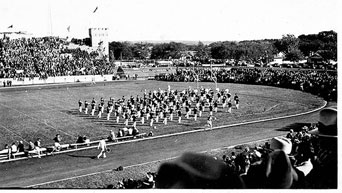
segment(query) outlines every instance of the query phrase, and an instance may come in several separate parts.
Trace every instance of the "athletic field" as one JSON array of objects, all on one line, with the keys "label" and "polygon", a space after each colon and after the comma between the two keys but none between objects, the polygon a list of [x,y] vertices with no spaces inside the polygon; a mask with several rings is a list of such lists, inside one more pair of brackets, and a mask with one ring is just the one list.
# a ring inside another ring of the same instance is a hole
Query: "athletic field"
[{"label": "athletic field", "polygon": [[[222,89],[229,88],[233,96],[237,92],[240,99],[240,109],[233,109],[231,114],[224,112],[219,107],[219,112],[213,114],[218,118],[213,122],[214,127],[229,125],[210,131],[204,131],[208,110],[196,123],[193,119],[185,120],[179,125],[176,121],[170,122],[165,126],[161,122],[157,124],[157,129],[152,129],[155,135],[144,139],[110,146],[111,150],[106,159],[96,160],[91,158],[99,152],[96,148],[51,156],[40,159],[35,158],[0,164],[0,187],[25,187],[43,184],[42,188],[101,188],[127,175],[126,170],[122,172],[109,172],[120,166],[130,168],[143,165],[159,160],[163,160],[180,155],[186,151],[200,152],[264,139],[288,133],[287,126],[296,123],[308,123],[317,121],[317,112],[285,118],[265,121],[270,118],[274,118],[306,112],[322,107],[326,103],[321,99],[308,93],[292,90],[272,87],[223,83],[217,86]],[[42,139],[42,145],[45,146],[53,143],[52,138],[58,133],[62,135],[62,143],[72,143],[76,141],[78,135],[86,135],[93,141],[108,136],[108,130],[117,130],[123,127],[123,119],[118,125],[112,120],[99,119],[78,112],[78,99],[90,101],[93,97],[98,101],[102,96],[106,101],[110,97],[118,98],[142,95],[143,90],[167,89],[168,84],[174,89],[182,90],[190,87],[196,87],[196,83],[145,81],[116,81],[104,83],[67,85],[24,87],[14,87],[0,90],[0,145],[18,140],[33,141],[38,137]],[[142,125],[138,122],[137,126],[140,132],[150,132],[149,124]],[[215,83],[199,83],[199,86],[215,88]],[[171,133],[176,133],[198,129],[198,132],[185,132],[179,135],[165,135]],[[143,175],[144,170],[134,170],[134,175]],[[102,177],[91,175],[100,173]],[[247,125],[240,124],[255,121]],[[158,138],[161,134],[165,137]]]},{"label": "athletic field", "polygon": [[[166,89],[169,83],[172,89],[182,90],[191,87],[196,87],[196,83],[184,83],[149,81],[120,81],[116,82],[98,83],[95,85],[88,84],[76,85],[68,85],[58,88],[48,87],[25,87],[11,88],[4,90],[0,90],[0,147],[13,142],[21,140],[27,142],[31,140],[34,142],[37,138],[41,138],[43,146],[54,143],[52,140],[56,134],[61,134],[62,138],[62,143],[74,143],[79,135],[85,135],[92,140],[97,140],[102,137],[107,137],[110,129],[117,132],[119,128],[124,127],[123,118],[118,125],[113,115],[109,121],[106,120],[106,112],[100,119],[95,116],[88,115],[78,112],[78,100],[91,102],[93,96],[98,102],[102,96],[106,103],[110,96],[116,99],[123,97],[128,98],[131,96],[136,97],[136,95],[142,96],[144,89],[148,90]],[[231,84],[226,83],[217,85],[221,89],[229,88],[233,96],[237,92],[241,102],[239,110],[233,109],[232,114],[225,112],[220,107],[218,113],[213,114],[217,117],[212,126],[217,126],[268,118],[294,114],[311,110],[316,108],[322,105],[322,101],[314,96],[303,92],[278,88],[262,86]],[[168,125],[164,125],[161,120],[155,124],[157,128],[152,130],[155,135],[165,134],[204,128],[208,114],[208,109],[196,122],[192,119],[187,120],[183,117],[182,123],[178,124],[176,120],[168,122]],[[138,118],[137,127],[141,133],[151,131],[147,120],[143,126]],[[216,89],[214,83],[200,83],[199,86]]]}]

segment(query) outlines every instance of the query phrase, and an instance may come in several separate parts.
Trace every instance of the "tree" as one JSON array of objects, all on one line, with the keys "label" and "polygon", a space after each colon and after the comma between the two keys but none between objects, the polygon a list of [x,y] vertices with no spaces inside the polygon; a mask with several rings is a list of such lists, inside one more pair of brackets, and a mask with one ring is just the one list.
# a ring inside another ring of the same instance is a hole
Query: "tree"
[{"label": "tree", "polygon": [[147,44],[139,43],[134,43],[136,44],[132,45],[132,49],[133,57],[136,59],[147,59],[149,57],[150,53],[149,46]]},{"label": "tree", "polygon": [[196,58],[201,61],[206,60],[210,58],[211,58],[211,54],[210,49],[201,42],[198,42],[197,46],[194,48],[196,52],[195,57]]},{"label": "tree", "polygon": [[109,48],[110,52],[112,50],[114,54],[114,57],[118,59],[132,59],[133,57],[133,53],[131,47],[133,46],[128,42],[114,42],[116,41],[109,43]]},{"label": "tree", "polygon": [[292,49],[294,50],[290,50],[285,56],[286,60],[293,61],[297,62],[303,58],[303,56],[302,52],[298,49]]},{"label": "tree", "polygon": [[180,58],[183,51],[185,51],[187,48],[185,44],[181,43],[173,42],[169,42],[171,43],[166,43],[154,45],[151,52],[151,59],[167,59],[174,58],[172,59],[179,58]]},{"label": "tree", "polygon": [[337,33],[333,31],[323,31],[316,34],[312,34],[304,35],[304,34],[297,37],[300,39],[299,48],[305,56],[310,56],[311,53],[318,53],[326,60],[337,60]]},{"label": "tree", "polygon": [[288,35],[283,35],[282,39],[278,41],[274,42],[276,43],[274,44],[279,51],[280,52],[284,52],[286,54],[293,50],[298,49],[299,43],[299,39],[297,38],[292,34],[286,34]]},{"label": "tree", "polygon": [[278,41],[275,42],[275,48],[276,46],[278,50],[285,53],[285,59],[292,61],[297,61],[303,58],[303,54],[299,48],[300,39],[296,37],[292,34],[286,34],[288,35],[283,35],[282,39]]}]

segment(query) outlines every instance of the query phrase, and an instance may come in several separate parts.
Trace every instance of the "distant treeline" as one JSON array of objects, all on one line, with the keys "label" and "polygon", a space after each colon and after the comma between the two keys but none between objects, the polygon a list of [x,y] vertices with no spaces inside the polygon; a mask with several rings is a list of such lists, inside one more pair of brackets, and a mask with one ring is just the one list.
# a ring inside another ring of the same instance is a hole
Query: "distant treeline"
[{"label": "distant treeline", "polygon": [[[237,42],[233,41],[214,42],[206,45],[199,41],[197,45],[189,45],[181,42],[159,43],[151,43],[141,42],[137,43],[125,42],[118,42],[114,41],[109,43],[109,56],[110,60],[115,60],[122,59],[126,60],[139,59],[169,59],[190,58],[194,61],[207,62],[211,59],[225,59],[245,60],[251,62],[261,62],[266,63],[272,61],[275,54],[282,52],[285,54],[285,60],[298,61],[314,53],[320,54],[324,60],[337,60],[337,33],[333,31],[322,31],[317,34],[301,35],[297,37],[291,34],[286,34],[280,39],[249,40]],[[82,44],[86,44],[90,41],[87,38],[83,40],[72,39],[74,43]]]}]

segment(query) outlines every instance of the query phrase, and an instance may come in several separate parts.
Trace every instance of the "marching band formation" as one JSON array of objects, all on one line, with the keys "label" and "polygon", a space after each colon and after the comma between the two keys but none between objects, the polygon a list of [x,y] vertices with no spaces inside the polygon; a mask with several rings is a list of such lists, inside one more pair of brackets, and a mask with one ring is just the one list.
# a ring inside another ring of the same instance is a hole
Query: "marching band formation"
[{"label": "marching band formation", "polygon": [[164,125],[168,125],[168,121],[174,121],[175,116],[177,116],[177,122],[182,124],[182,119],[192,119],[196,121],[202,116],[204,112],[208,111],[207,123],[206,127],[210,129],[213,127],[213,120],[217,120],[214,114],[218,112],[219,106],[223,112],[232,113],[233,104],[235,109],[239,109],[239,98],[236,92],[233,98],[229,89],[220,90],[218,87],[215,91],[209,88],[192,89],[191,87],[182,91],[176,90],[172,90],[169,84],[167,90],[160,89],[147,92],[146,88],[142,96],[137,95],[136,97],[131,96],[126,99],[125,96],[119,99],[109,98],[109,99],[105,108],[105,101],[102,97],[98,103],[94,98],[90,101],[92,102],[78,100],[78,104],[80,113],[88,114],[90,109],[90,115],[95,117],[95,111],[99,119],[106,113],[106,119],[109,120],[114,119],[117,124],[122,123],[122,120],[126,128],[129,126],[129,119],[132,123],[133,130],[136,129],[138,120],[142,125],[147,124],[152,128],[157,128],[153,125],[161,120]]}]

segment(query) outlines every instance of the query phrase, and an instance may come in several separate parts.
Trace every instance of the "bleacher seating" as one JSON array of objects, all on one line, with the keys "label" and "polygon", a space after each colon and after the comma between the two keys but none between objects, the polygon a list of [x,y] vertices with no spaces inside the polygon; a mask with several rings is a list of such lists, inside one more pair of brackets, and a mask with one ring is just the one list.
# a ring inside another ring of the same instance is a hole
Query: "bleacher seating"
[{"label": "bleacher seating", "polygon": [[[76,151],[80,149],[87,148],[93,148],[97,146],[99,142],[99,140],[83,143],[62,144],[61,143],[60,150],[56,152],[56,147],[51,145],[46,147],[41,148],[39,149],[40,153],[40,156],[45,156],[63,153],[72,151]],[[26,151],[24,152],[19,152],[12,154],[12,156],[10,160],[8,157],[8,151],[9,150],[5,149],[0,151],[0,163],[2,162],[15,161],[34,157],[38,157],[38,155],[37,150]],[[118,142],[122,142],[135,139],[140,139],[148,136],[147,135],[146,133],[142,133],[134,136],[130,136],[118,137],[113,143],[110,141],[106,140],[109,144],[114,144]]]}]

